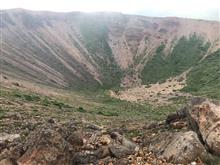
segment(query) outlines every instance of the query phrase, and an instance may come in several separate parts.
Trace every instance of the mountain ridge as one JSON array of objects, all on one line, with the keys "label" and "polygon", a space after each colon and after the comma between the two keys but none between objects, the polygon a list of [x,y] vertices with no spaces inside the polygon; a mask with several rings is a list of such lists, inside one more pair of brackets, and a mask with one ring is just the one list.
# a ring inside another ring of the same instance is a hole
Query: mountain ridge
[{"label": "mountain ridge", "polygon": [[65,13],[32,11],[19,9],[13,10],[4,10],[2,17],[2,22],[0,29],[3,33],[1,53],[2,69],[2,73],[42,83],[59,87],[71,87],[75,88],[94,87],[99,87],[110,88],[121,84],[130,85],[143,83],[140,77],[142,71],[161,44],[165,44],[164,55],[168,56],[172,53],[173,49],[178,43],[179,39],[184,36],[187,38],[194,33],[203,39],[205,43],[210,41],[210,46],[203,56],[208,55],[220,48],[219,23],[215,21],[197,20],[181,18],[160,18],[130,15],[126,15],[119,13],[91,13],[71,12]]},{"label": "mountain ridge", "polygon": [[120,14],[129,16],[133,16],[149,18],[160,18],[158,19],[167,18],[173,18],[182,19],[193,20],[202,21],[215,22],[219,22],[218,20],[214,20],[195,18],[182,17],[174,16],[148,16],[140,14],[129,14],[121,12],[113,11],[99,11],[91,12],[77,11],[79,10],[71,11],[59,11],[43,10],[34,10],[23,8],[10,8],[8,9],[0,9],[0,11],[5,12],[19,12],[24,11],[28,12],[45,13],[68,14],[72,13],[91,14],[99,13],[112,14]]}]

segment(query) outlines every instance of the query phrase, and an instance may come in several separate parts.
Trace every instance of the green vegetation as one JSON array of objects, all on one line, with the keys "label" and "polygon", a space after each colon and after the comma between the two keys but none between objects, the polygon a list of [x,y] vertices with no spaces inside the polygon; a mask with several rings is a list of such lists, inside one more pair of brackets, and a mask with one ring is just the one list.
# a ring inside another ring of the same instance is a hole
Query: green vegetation
[{"label": "green vegetation", "polygon": [[56,106],[61,109],[64,108],[71,108],[71,106],[62,102],[48,98],[49,97],[44,97],[46,98],[41,99],[41,103],[45,106],[52,106],[50,105],[55,106]]},{"label": "green vegetation", "polygon": [[86,113],[86,111],[83,107],[79,107],[77,110],[77,111],[82,113]]},{"label": "green vegetation", "polygon": [[83,103],[79,105],[78,111],[84,113],[90,114],[96,116],[101,116],[114,117],[114,119],[118,119],[123,120],[130,119],[143,121],[148,120],[158,120],[165,119],[168,113],[176,111],[175,110],[180,106],[176,104],[174,105],[158,106],[154,106],[147,103],[142,104],[119,100],[120,99],[111,98],[105,90],[100,90],[96,92],[92,92],[88,91],[83,93],[83,95],[81,91],[81,94],[83,97],[84,101],[88,99],[90,103],[89,106],[87,100],[87,104]]},{"label": "green vegetation", "polygon": [[3,116],[4,118],[5,112],[5,111],[1,106],[0,109],[0,120]]},{"label": "green vegetation", "polygon": [[59,108],[59,109],[66,108],[71,108],[71,106],[63,102],[59,101],[55,99],[50,98],[46,96],[41,96],[37,94],[28,92],[26,92],[14,89],[15,90],[5,90],[1,89],[0,92],[0,97],[6,97],[11,100],[16,101],[16,100],[25,102],[36,103],[45,106],[55,106]]},{"label": "green vegetation", "polygon": [[183,91],[193,93],[191,94],[202,96],[213,98],[220,99],[220,50],[217,51],[207,57],[201,62],[194,67],[193,68],[190,72],[187,77],[187,85],[183,90]]},{"label": "green vegetation", "polygon": [[80,27],[81,33],[87,48],[90,53],[92,57],[98,64],[99,70],[100,68],[100,73],[102,73],[102,81],[104,82],[103,87],[105,88],[109,88],[117,86],[119,86],[121,77],[122,77],[122,72],[114,59],[111,48],[110,47],[107,41],[108,41],[108,29],[106,23],[102,18],[96,19],[92,17],[86,16],[88,17],[85,17],[83,22],[81,22]]},{"label": "green vegetation", "polygon": [[16,97],[19,98],[20,98],[26,101],[40,101],[41,100],[39,96],[38,95],[28,94],[21,93],[15,90],[15,91],[12,92],[11,95]]},{"label": "green vegetation", "polygon": [[173,102],[173,104],[178,105],[183,105],[187,104],[190,100],[191,99],[184,96],[179,96],[175,97],[168,100]]},{"label": "green vegetation", "polygon": [[168,78],[174,76],[178,75],[185,71],[199,62],[207,51],[210,45],[210,43],[204,43],[203,39],[195,34],[194,34],[189,37],[190,38],[182,37],[174,47],[172,53],[168,56],[166,58],[163,51],[165,47],[164,43],[160,45],[156,51],[155,55],[153,57],[150,61],[148,61],[144,68],[142,72],[142,76],[143,82],[145,84],[155,83],[158,82],[162,82]]},{"label": "green vegetation", "polygon": [[[63,91],[64,96],[58,97],[51,97],[45,96],[38,94],[20,90],[14,89],[10,89],[0,88],[0,97],[1,97],[9,101],[9,108],[1,110],[0,108],[0,116],[2,116],[6,113],[5,110],[10,111],[19,111],[25,113],[30,113],[35,116],[37,115],[55,117],[61,119],[65,119],[75,117],[84,117],[85,119],[95,121],[99,123],[105,123],[107,119],[113,120],[117,122],[129,120],[143,122],[153,120],[160,120],[165,119],[167,115],[171,112],[175,111],[179,106],[178,104],[169,105],[163,106],[154,106],[147,103],[142,104],[123,101],[110,97],[108,91],[104,90],[92,91],[89,90],[85,91],[69,91],[71,92]],[[15,103],[19,103],[19,106],[12,109],[10,109],[10,102]]]}]

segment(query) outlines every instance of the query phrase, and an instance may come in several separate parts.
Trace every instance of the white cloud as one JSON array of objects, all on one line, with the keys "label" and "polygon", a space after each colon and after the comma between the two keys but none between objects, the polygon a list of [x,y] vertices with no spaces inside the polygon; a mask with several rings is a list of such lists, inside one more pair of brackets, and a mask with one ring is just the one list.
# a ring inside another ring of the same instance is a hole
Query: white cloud
[{"label": "white cloud", "polygon": [[219,0],[0,0],[0,9],[18,8],[22,8],[34,10],[41,10],[60,11],[64,12],[69,11],[82,11],[86,12],[101,11],[113,11],[131,14],[138,14],[143,13],[147,14],[151,16],[177,16],[182,17],[203,18],[207,18],[211,17],[215,19],[219,17],[219,11],[220,5]]}]

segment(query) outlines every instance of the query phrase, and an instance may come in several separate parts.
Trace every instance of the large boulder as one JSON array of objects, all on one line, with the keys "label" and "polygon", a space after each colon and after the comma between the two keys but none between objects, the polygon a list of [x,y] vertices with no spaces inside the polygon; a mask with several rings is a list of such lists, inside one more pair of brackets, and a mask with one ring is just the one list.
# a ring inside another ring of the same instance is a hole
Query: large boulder
[{"label": "large boulder", "polygon": [[157,135],[153,136],[148,143],[148,147],[149,151],[153,152],[157,157],[165,159],[169,162],[182,164],[187,164],[195,160],[196,158],[201,157],[206,153],[205,149],[199,140],[196,133],[192,131],[182,132],[178,132],[174,133],[166,131],[168,132],[162,132]]},{"label": "large boulder", "polygon": [[191,128],[195,131],[196,131],[200,138],[205,144],[209,150],[210,151],[215,154],[220,155],[220,107],[219,103],[215,102],[212,102],[208,100],[201,100],[203,101],[196,102],[194,101],[188,111],[188,117]]},{"label": "large boulder", "polygon": [[57,125],[50,125],[50,124],[39,128],[31,133],[26,139],[23,146],[25,153],[17,160],[18,164],[19,165],[52,165],[50,164],[57,165],[69,165],[72,158],[71,152],[73,151],[74,147],[81,145],[82,145],[82,141],[81,136],[77,133],[73,133],[68,136],[61,133],[63,132],[61,127]]},{"label": "large boulder", "polygon": [[202,156],[205,152],[205,150],[203,146],[200,142],[198,138],[196,133],[192,131],[187,131],[189,132],[181,132],[177,134],[176,135],[165,149],[162,155],[165,159],[173,163],[178,163],[185,164],[189,163],[193,161],[197,158]]}]

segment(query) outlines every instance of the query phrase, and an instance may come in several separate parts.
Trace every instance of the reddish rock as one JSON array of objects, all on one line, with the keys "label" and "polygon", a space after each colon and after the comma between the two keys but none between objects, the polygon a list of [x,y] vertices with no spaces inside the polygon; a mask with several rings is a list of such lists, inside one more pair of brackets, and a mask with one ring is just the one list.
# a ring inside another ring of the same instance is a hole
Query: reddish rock
[{"label": "reddish rock", "polygon": [[69,164],[71,157],[70,152],[71,148],[70,147],[71,145],[63,138],[61,134],[57,132],[54,128],[49,128],[43,127],[30,134],[27,138],[24,147],[26,150],[24,154],[18,159],[18,164],[21,165],[52,165],[50,164],[57,165],[69,165]]}]

